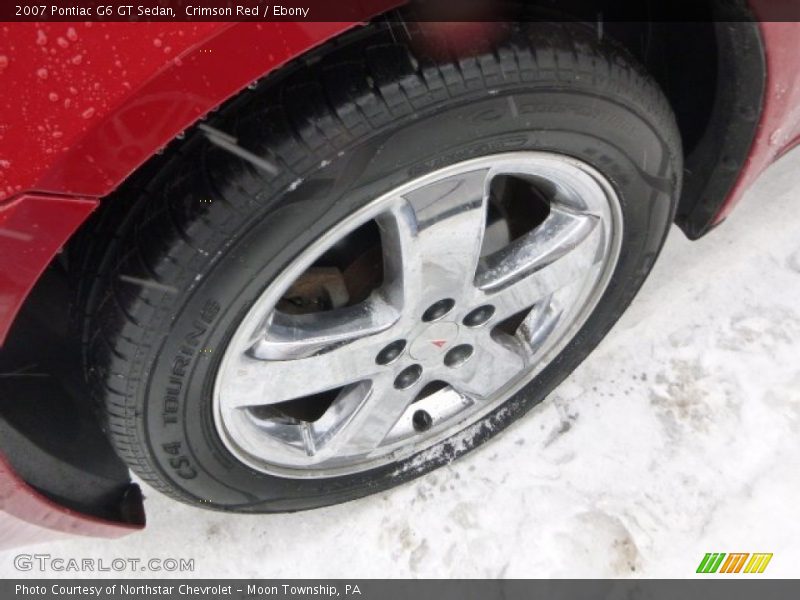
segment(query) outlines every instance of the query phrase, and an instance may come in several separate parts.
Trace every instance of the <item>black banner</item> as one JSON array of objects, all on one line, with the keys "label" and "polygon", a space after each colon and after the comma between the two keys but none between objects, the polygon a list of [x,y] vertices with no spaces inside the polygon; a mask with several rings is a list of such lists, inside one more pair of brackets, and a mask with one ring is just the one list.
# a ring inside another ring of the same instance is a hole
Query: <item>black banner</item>
[{"label": "black banner", "polygon": [[761,20],[766,21],[800,21],[800,0],[456,0],[287,0],[276,2],[269,0],[13,0],[0,3],[0,20],[9,22],[36,21],[282,21],[359,21],[383,14],[384,18],[408,21],[501,21],[570,20],[594,22],[677,22]]}]

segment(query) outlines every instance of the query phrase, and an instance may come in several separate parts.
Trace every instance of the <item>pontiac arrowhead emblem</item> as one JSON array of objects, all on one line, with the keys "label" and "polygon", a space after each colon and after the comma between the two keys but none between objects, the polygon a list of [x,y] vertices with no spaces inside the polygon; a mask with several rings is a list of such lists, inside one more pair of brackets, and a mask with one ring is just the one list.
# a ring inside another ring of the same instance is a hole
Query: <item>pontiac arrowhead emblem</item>
[{"label": "pontiac arrowhead emblem", "polygon": [[430,340],[432,344],[433,344],[439,348],[442,348],[447,342],[447,340],[443,340],[439,339],[441,340]]}]

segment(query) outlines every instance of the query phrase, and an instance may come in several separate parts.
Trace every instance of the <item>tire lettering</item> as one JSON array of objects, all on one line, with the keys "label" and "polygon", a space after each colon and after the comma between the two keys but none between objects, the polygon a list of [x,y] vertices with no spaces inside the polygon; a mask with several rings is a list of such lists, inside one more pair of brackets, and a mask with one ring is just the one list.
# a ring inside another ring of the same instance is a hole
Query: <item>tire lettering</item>
[{"label": "tire lettering", "polygon": [[221,308],[217,302],[210,300],[204,304],[199,316],[192,324],[192,328],[186,335],[181,346],[172,361],[168,384],[163,399],[162,418],[164,425],[177,425],[179,421],[179,415],[181,407],[181,393],[185,386],[185,379],[197,350]]},{"label": "tire lettering", "polygon": [[162,449],[167,453],[172,455],[168,460],[170,467],[174,470],[177,475],[183,479],[194,479],[197,475],[197,471],[193,468],[189,459],[185,456],[181,454],[181,442],[167,443],[162,445]]}]

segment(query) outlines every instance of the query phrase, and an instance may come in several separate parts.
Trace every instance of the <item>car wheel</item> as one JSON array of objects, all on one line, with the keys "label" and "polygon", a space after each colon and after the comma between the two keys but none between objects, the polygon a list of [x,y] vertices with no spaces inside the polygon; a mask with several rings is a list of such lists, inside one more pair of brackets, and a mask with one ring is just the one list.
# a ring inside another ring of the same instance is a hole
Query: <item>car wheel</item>
[{"label": "car wheel", "polygon": [[105,409],[108,433],[119,455],[148,483],[179,500],[216,509],[249,512],[293,511],[337,503],[383,490],[445,464],[492,437],[539,402],[581,362],[620,316],[648,274],[672,221],[683,167],[679,136],[670,107],[656,84],[625,51],[578,24],[507,25],[492,51],[446,60],[427,55],[411,27],[406,43],[398,43],[385,26],[370,25],[318,51],[312,60],[294,63],[230,102],[160,156],[108,203],[119,217],[98,214],[84,263],[98,266],[82,286],[86,367],[92,390]]}]

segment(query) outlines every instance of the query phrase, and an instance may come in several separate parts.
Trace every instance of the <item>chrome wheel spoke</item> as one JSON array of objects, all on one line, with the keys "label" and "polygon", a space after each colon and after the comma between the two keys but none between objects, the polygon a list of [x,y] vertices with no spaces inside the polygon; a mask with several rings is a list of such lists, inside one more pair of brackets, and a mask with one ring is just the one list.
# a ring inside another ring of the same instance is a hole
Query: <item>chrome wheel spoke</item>
[{"label": "chrome wheel spoke", "polygon": [[401,390],[394,387],[392,376],[384,374],[372,380],[369,392],[363,396],[358,404],[353,403],[353,409],[343,418],[333,414],[328,420],[328,413],[321,419],[323,426],[336,424],[336,432],[326,441],[324,449],[325,456],[331,458],[341,454],[350,455],[367,454],[379,447],[413,399],[417,388]]},{"label": "chrome wheel spoke", "polygon": [[280,360],[265,360],[246,354],[240,356],[233,366],[235,377],[231,377],[222,384],[220,391],[228,399],[227,406],[237,408],[276,404],[328,391],[369,379],[382,369],[375,362],[375,358],[385,344],[384,338],[368,337],[330,351],[303,358]]},{"label": "chrome wheel spoke", "polygon": [[388,276],[394,296],[401,298],[406,309],[440,298],[458,296],[473,280],[478,263],[485,227],[488,195],[486,191],[488,168],[458,174],[403,194],[397,206],[381,220]]},{"label": "chrome wheel spoke", "polygon": [[562,288],[586,276],[587,271],[603,259],[602,248],[603,234],[597,217],[590,214],[580,214],[564,207],[553,206],[546,220],[531,232],[481,261],[475,282],[479,292],[479,302],[490,302],[496,309],[496,319],[501,320],[532,306],[539,300],[545,299]]},{"label": "chrome wheel spoke", "polygon": [[281,360],[306,357],[329,348],[342,346],[358,339],[385,331],[395,324],[399,318],[399,312],[380,298],[373,298],[368,301],[352,306],[330,311],[296,315],[292,315],[276,311],[272,316],[262,337],[254,342],[251,353],[255,358],[269,360]]}]

